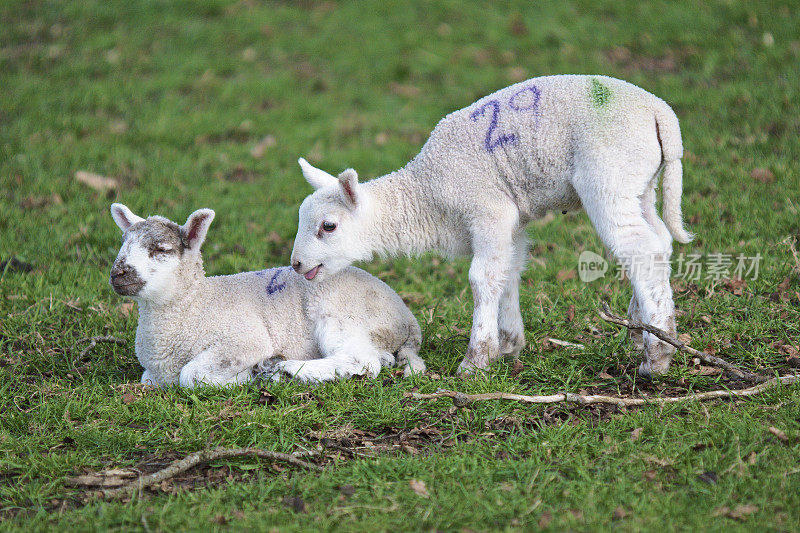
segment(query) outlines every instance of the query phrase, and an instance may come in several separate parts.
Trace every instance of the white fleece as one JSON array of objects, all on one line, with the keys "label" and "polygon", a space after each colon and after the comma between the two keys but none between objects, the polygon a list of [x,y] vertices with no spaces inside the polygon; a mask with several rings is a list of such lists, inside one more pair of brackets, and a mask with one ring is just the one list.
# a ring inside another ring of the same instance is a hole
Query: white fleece
[{"label": "white fleece", "polygon": [[[135,344],[137,357],[145,370],[141,380],[158,386],[242,383],[250,380],[257,365],[272,376],[291,375],[303,381],[319,382],[359,374],[377,375],[382,366],[403,365],[407,374],[425,371],[424,363],[417,355],[422,335],[417,321],[398,295],[382,281],[355,267],[345,268],[322,283],[309,283],[289,267],[212,277],[205,277],[199,249],[214,212],[205,209],[204,227],[191,231],[195,213],[183,227],[160,217],[138,218],[120,204],[114,204],[111,211],[125,233],[123,245],[112,269],[112,284],[118,292],[131,296],[139,305],[139,319]],[[151,282],[159,287],[155,292],[148,287]],[[160,248],[172,248],[167,252],[160,252]]]},{"label": "white fleece", "polygon": [[[677,118],[666,102],[627,82],[603,76],[564,75],[535,78],[504,88],[441,120],[418,155],[401,170],[360,185],[353,169],[342,173],[337,179],[301,160],[305,177],[317,190],[302,203],[292,262],[302,270],[322,264],[316,279],[322,279],[354,261],[370,259],[374,254],[417,254],[431,249],[447,255],[473,255],[469,276],[474,298],[473,329],[462,369],[484,368],[500,354],[517,355],[526,342],[519,307],[518,283],[528,255],[525,228],[530,221],[541,217],[549,210],[566,211],[583,207],[604,243],[629,270],[635,296],[630,311],[635,318],[674,333],[675,323],[668,264],[672,238],[684,243],[692,239],[682,226],[680,209],[682,144]],[[667,372],[674,349],[656,338],[645,334],[645,359],[639,370],[644,374]],[[663,170],[663,222],[655,210],[655,186]],[[315,237],[323,220],[337,222],[337,230],[321,239]]]}]

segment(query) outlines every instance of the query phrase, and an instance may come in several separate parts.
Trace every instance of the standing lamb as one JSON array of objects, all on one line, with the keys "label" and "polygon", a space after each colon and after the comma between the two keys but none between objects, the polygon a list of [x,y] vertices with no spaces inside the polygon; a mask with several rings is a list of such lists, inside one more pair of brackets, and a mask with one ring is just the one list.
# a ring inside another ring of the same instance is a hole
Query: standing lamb
[{"label": "standing lamb", "polygon": [[[306,179],[317,190],[303,201],[291,265],[308,279],[321,280],[354,262],[380,254],[416,254],[433,249],[449,256],[473,254],[469,275],[474,301],[473,327],[462,371],[483,368],[500,355],[517,355],[526,342],[519,306],[519,281],[527,256],[526,224],[552,210],[567,211],[583,207],[606,246],[625,267],[634,287],[629,313],[636,320],[676,333],[675,312],[669,280],[669,262],[672,237],[685,244],[693,237],[683,229],[680,206],[682,186],[682,145],[677,116],[663,100],[627,82],[603,76],[561,75],[536,78],[507,87],[441,119],[419,154],[402,169],[360,185],[355,170],[347,169],[336,178],[299,159]],[[675,348],[644,332],[644,360],[639,369],[643,376],[667,372]],[[663,170],[663,222],[657,213],[655,186]]]},{"label": "standing lamb", "polygon": [[[275,372],[291,375],[302,381],[319,382],[365,373],[375,376],[384,365],[404,364],[406,374],[425,371],[425,364],[417,355],[421,340],[420,326],[398,295],[383,282],[356,267],[345,268],[322,284],[308,284],[288,267],[205,278],[200,250],[215,212],[204,208],[193,213],[182,227],[161,216],[138,217],[122,204],[111,205],[111,214],[123,233],[122,247],[112,267],[110,282],[116,293],[134,298],[139,304],[139,318],[135,344],[136,355],[145,370],[140,380],[157,386],[243,383],[251,380],[255,364]],[[286,359],[273,364],[272,358]]]}]

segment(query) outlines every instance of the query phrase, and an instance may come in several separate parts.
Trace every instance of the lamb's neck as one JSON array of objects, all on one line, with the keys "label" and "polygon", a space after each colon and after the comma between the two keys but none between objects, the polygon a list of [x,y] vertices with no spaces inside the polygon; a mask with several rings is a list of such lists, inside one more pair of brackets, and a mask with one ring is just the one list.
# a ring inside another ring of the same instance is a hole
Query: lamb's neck
[{"label": "lamb's neck", "polygon": [[373,244],[373,252],[383,255],[414,255],[439,248],[438,224],[432,223],[437,216],[438,210],[432,201],[428,190],[429,180],[411,165],[409,165],[395,172],[365,183],[364,187],[368,190],[371,216],[366,228],[368,241]]}]

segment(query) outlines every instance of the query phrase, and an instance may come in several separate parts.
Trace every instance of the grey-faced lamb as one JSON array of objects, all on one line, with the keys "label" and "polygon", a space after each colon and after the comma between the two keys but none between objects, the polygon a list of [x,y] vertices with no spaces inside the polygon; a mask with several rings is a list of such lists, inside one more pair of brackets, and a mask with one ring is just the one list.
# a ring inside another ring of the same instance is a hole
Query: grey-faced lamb
[{"label": "grey-faced lamb", "polygon": [[111,206],[112,217],[123,232],[123,243],[111,270],[110,282],[116,293],[133,298],[138,303],[139,316],[135,345],[136,356],[145,369],[141,381],[155,386],[247,383],[254,375],[254,365],[274,376],[288,375],[307,382],[319,382],[361,374],[377,375],[383,365],[404,365],[406,375],[426,370],[418,354],[421,338],[419,324],[398,295],[383,282],[356,267],[345,268],[322,284],[310,284],[288,267],[206,278],[200,251],[215,212],[207,208],[194,212],[182,226],[160,216],[140,218],[124,205],[116,203]]},{"label": "grey-faced lamb", "polygon": [[[472,332],[461,370],[483,368],[500,355],[517,356],[526,341],[519,306],[519,279],[527,258],[527,224],[550,210],[567,211],[583,207],[601,238],[626,269],[634,290],[628,313],[637,321],[648,323],[675,334],[675,313],[669,279],[672,238],[684,243],[691,240],[682,223],[680,206],[682,189],[682,143],[677,116],[663,100],[627,82],[603,76],[561,75],[535,78],[504,88],[441,120],[418,155],[402,169],[360,185],[354,169],[343,171],[337,178],[300,160],[305,178],[317,190],[303,201],[292,258],[293,268],[314,280],[322,280],[355,261],[370,259],[375,254],[417,254],[431,249],[450,256],[473,255],[469,276],[474,303]],[[640,373],[647,375],[667,372],[675,348],[645,332],[642,340],[645,354]],[[663,222],[656,212],[656,185],[663,172]],[[336,231],[320,231],[327,224]]]}]

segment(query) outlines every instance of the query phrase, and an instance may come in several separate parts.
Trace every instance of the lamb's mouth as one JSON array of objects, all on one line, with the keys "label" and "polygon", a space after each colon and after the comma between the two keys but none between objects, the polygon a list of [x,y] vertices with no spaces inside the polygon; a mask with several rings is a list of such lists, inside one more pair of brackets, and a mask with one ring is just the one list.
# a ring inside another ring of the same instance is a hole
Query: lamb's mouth
[{"label": "lamb's mouth", "polygon": [[322,267],[322,264],[320,264],[303,274],[304,278],[310,281],[314,279]]},{"label": "lamb's mouth", "polygon": [[130,283],[111,283],[113,289],[117,294],[125,296],[132,296],[137,294],[145,284],[141,282],[135,281]]}]

